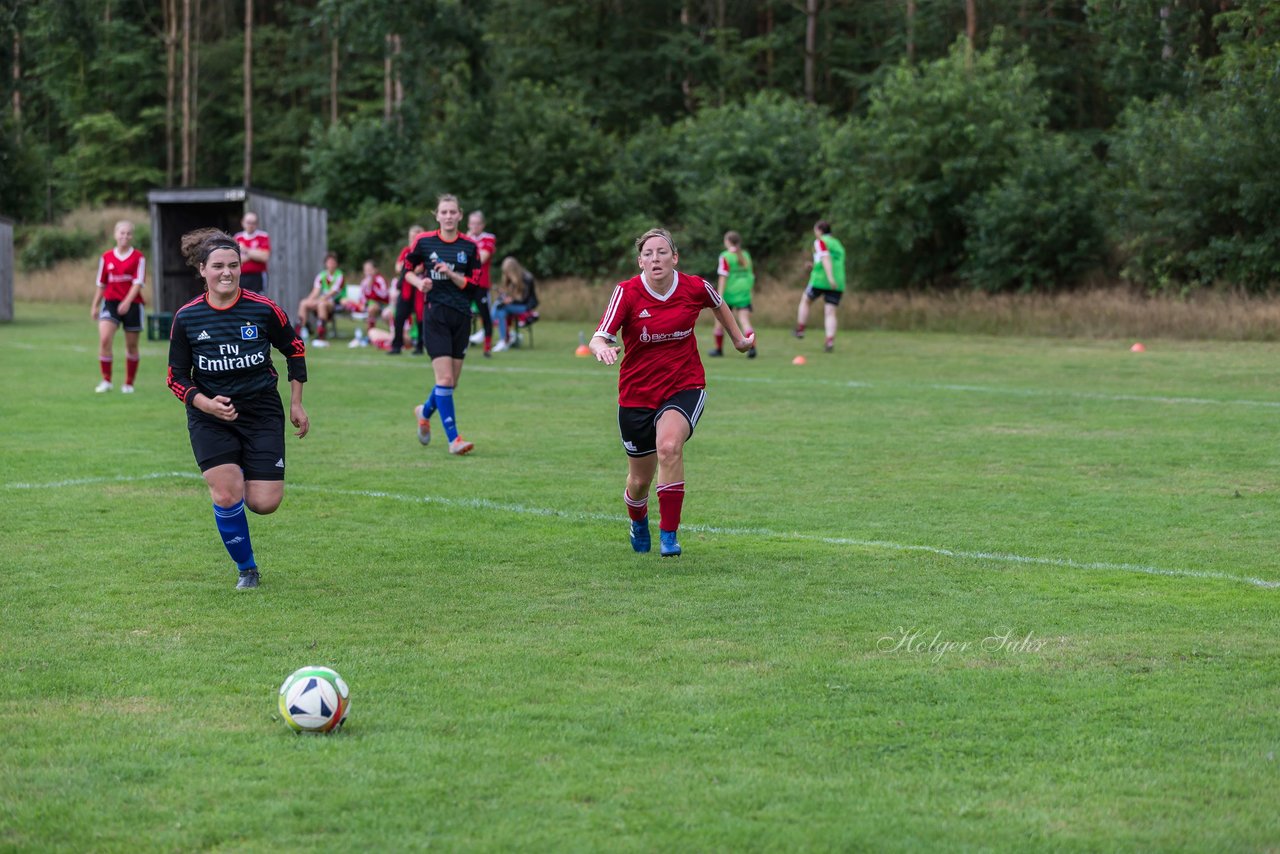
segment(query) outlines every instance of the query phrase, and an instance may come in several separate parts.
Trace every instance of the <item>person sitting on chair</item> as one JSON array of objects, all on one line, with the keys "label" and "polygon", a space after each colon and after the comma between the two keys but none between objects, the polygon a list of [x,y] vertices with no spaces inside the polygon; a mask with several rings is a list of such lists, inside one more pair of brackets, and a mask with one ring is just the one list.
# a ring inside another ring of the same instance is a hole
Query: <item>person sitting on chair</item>
[{"label": "person sitting on chair", "polygon": [[507,256],[501,263],[501,279],[497,286],[498,293],[494,301],[493,314],[498,326],[498,342],[493,348],[493,352],[500,352],[516,345],[516,334],[510,328],[509,317],[517,317],[533,310],[537,305],[534,276],[529,272],[512,256]]}]

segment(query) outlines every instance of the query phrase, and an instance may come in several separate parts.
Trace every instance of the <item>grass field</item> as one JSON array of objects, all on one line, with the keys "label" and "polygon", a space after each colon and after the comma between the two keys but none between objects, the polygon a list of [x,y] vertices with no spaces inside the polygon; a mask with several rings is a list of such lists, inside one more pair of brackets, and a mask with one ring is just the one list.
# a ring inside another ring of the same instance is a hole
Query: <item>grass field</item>
[{"label": "grass field", "polygon": [[[276,515],[250,520],[264,587],[239,594],[190,451],[181,405],[163,387],[165,347],[146,341],[137,395],[96,395],[95,331],[83,307],[19,304],[17,323],[0,327],[0,611],[0,850],[263,850],[317,844],[361,850],[446,849],[795,850],[1274,850],[1280,847],[1280,633],[1278,345],[1154,342],[1139,356],[1119,342],[864,333],[842,336],[836,354],[766,329],[760,359],[708,360],[710,403],[688,452],[682,559],[633,554],[626,544],[614,371],[572,356],[578,326],[539,324],[535,349],[468,361],[458,396],[458,421],[477,451],[465,459],[416,444],[411,411],[430,382],[426,363],[340,347],[309,354],[311,437],[290,440],[287,500]],[[275,716],[275,690],[288,672],[307,663],[334,666],[353,687],[347,730],[327,739],[293,735]]]}]

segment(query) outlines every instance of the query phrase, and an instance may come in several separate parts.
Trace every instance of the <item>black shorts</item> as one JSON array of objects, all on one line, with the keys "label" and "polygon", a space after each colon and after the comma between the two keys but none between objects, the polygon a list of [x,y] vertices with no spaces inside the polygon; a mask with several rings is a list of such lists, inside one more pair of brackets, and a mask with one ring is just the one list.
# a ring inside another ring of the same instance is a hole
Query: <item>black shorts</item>
[{"label": "black shorts", "polygon": [[254,273],[242,272],[240,278],[240,285],[242,289],[264,294],[266,290],[266,272]]},{"label": "black shorts", "polygon": [[806,298],[811,301],[816,299],[821,296],[827,304],[838,306],[843,295],[843,291],[807,286],[805,293]]},{"label": "black shorts", "polygon": [[463,312],[445,305],[433,303],[427,309],[423,323],[425,348],[430,358],[449,357],[456,359],[464,359],[469,342],[470,328],[470,319],[469,312]]},{"label": "black shorts", "polygon": [[732,311],[744,310],[749,312],[753,311],[752,303],[749,301],[743,304],[735,304],[726,299],[725,303]]},{"label": "black shorts", "polygon": [[702,413],[706,397],[705,389],[688,389],[676,393],[656,409],[640,407],[619,407],[619,426],[622,444],[629,457],[643,457],[656,453],[656,426],[663,413],[672,409],[681,413],[689,423],[691,437]]},{"label": "black shorts", "polygon": [[236,420],[227,422],[209,415],[191,406],[187,408],[190,439],[195,458],[202,472],[219,465],[234,464],[242,468],[246,480],[276,481],[285,479],[285,421],[282,403],[277,392],[271,390],[247,399],[232,401],[238,413]]},{"label": "black shorts", "polygon": [[142,305],[135,301],[123,317],[118,313],[119,300],[106,300],[103,305],[98,316],[99,321],[110,321],[122,326],[126,332],[139,332],[142,328]]}]

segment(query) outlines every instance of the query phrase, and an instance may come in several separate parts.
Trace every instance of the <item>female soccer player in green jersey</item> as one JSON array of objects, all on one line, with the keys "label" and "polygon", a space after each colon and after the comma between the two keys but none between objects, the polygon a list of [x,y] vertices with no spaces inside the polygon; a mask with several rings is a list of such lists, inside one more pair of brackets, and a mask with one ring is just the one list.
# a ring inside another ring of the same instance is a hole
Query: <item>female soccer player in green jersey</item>
[{"label": "female soccer player in green jersey", "polygon": [[[745,336],[753,332],[750,318],[752,310],[752,291],[755,280],[754,267],[751,257],[742,247],[742,238],[737,231],[728,231],[724,236],[725,251],[720,254],[717,273],[719,282],[718,291],[728,307],[735,313]],[[715,348],[707,353],[712,357],[723,357],[724,327],[717,321],[715,328]],[[754,345],[747,352],[748,358],[756,358],[757,351]]]},{"label": "female soccer player in green jersey", "polygon": [[845,251],[840,241],[831,236],[831,224],[823,219],[814,225],[813,264],[810,279],[799,305],[795,338],[803,338],[809,313],[810,303],[820,297],[824,299],[825,352],[832,352],[837,328],[837,309],[846,287]]}]

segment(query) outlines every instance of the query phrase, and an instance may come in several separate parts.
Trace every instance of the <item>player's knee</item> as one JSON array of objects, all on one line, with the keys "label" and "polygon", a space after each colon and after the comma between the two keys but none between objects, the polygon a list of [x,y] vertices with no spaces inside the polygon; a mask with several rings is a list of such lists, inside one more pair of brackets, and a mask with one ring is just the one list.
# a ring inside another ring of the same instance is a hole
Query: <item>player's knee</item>
[{"label": "player's knee", "polygon": [[212,502],[219,507],[225,508],[232,507],[241,501],[242,497],[241,493],[235,489],[230,487],[210,486]]},{"label": "player's knee", "polygon": [[282,499],[282,495],[263,498],[258,497],[246,499],[246,505],[248,509],[258,515],[268,515],[274,512],[280,506]]},{"label": "player's knee", "polygon": [[680,438],[668,437],[664,437],[657,442],[657,453],[660,465],[666,465],[680,460],[682,455],[684,440]]}]

